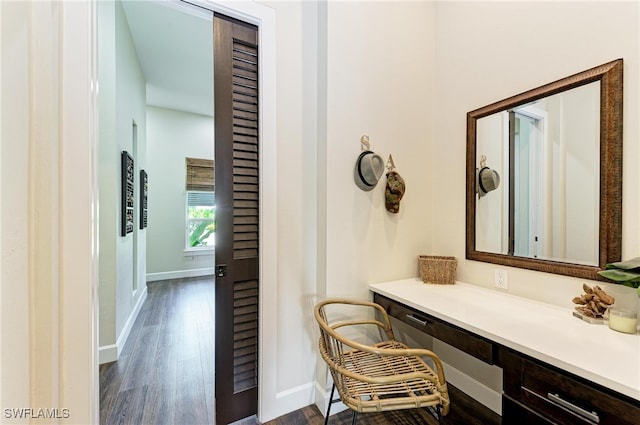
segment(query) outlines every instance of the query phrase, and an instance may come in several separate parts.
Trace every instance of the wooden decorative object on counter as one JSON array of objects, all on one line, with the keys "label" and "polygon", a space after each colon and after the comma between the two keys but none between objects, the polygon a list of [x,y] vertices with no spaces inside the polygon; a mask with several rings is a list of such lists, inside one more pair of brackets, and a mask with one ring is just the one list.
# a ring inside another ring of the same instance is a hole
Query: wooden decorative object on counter
[{"label": "wooden decorative object on counter", "polygon": [[615,303],[615,298],[604,291],[596,284],[593,288],[584,283],[583,286],[584,294],[573,298],[572,302],[577,305],[575,308],[574,316],[575,316],[591,323],[600,323],[602,320],[605,313],[611,305]]}]

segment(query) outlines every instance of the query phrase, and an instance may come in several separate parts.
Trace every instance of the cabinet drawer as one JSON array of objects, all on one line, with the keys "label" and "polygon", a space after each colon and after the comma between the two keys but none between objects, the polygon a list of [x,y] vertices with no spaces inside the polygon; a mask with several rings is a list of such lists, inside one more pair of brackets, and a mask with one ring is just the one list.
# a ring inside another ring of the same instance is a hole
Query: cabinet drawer
[{"label": "cabinet drawer", "polygon": [[553,424],[529,408],[525,406],[505,395],[502,396],[502,425],[551,425]]},{"label": "cabinet drawer", "polygon": [[491,342],[479,336],[467,331],[454,326],[441,320],[376,293],[374,295],[374,301],[382,306],[387,312],[391,316],[411,326],[467,353],[468,354],[490,364],[494,364],[494,347]]},{"label": "cabinet drawer", "polygon": [[[499,361],[504,370],[504,390],[506,395],[533,411],[557,424],[566,425],[588,424],[617,425],[640,425],[640,403],[622,395],[613,392],[581,378],[521,355],[505,348],[500,348]],[[507,413],[507,423],[512,423]]]}]

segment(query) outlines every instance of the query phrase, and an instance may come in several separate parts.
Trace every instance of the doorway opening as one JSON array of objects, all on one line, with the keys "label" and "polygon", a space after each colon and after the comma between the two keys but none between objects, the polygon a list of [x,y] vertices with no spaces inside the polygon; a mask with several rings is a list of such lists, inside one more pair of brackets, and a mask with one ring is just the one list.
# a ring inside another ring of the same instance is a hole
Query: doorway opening
[{"label": "doorway opening", "polygon": [[[260,172],[259,193],[265,196],[258,199],[261,226],[259,235],[260,245],[256,251],[260,258],[259,276],[265,287],[275,288],[276,282],[277,245],[276,174],[275,90],[276,86],[275,61],[275,11],[271,8],[252,2],[224,5],[209,0],[196,0],[192,2],[232,17],[235,24],[247,19],[260,27],[260,39],[263,43],[263,53],[259,62],[263,66],[260,79],[255,78],[255,89],[260,85],[259,115],[261,120],[259,142],[261,152],[257,161]],[[259,314],[260,320],[259,324],[260,356],[255,362],[260,364],[255,373],[260,373],[261,390],[259,394],[261,399],[260,410],[258,416],[262,418],[272,418],[277,416],[278,406],[276,383],[275,376],[272,371],[276,370],[275,320],[278,305],[275,290],[263,290],[262,285],[258,290],[260,307]],[[105,72],[100,71],[101,98],[106,93],[104,81]],[[154,213],[152,199],[149,199],[149,222]],[[143,126],[138,122],[140,135],[139,140],[152,140],[142,136]],[[113,21],[101,25],[97,28],[113,28]],[[149,173],[149,188],[154,186],[154,176]],[[99,65],[105,63],[101,55],[106,49],[97,49],[100,53]],[[176,7],[176,2],[161,2],[165,5]],[[104,122],[101,109],[101,134]],[[151,238],[147,238],[147,246],[152,244]],[[99,297],[101,304],[104,298],[101,293]],[[217,248],[221,244],[216,240]],[[141,163],[145,168],[147,163]],[[100,308],[101,316],[104,310]],[[218,198],[215,203],[219,205]]]},{"label": "doorway opening", "polygon": [[[213,161],[214,149],[213,108],[213,13],[186,3],[120,1],[98,3],[98,25],[99,63],[101,80],[99,153],[101,236],[100,353],[105,345],[114,347],[112,354],[117,363],[105,362],[100,369],[101,420],[105,424],[124,418],[140,423],[155,422],[145,414],[158,414],[173,423],[212,422],[215,416],[214,395],[214,251],[184,244],[189,235],[189,206],[186,181],[185,158],[192,157]],[[134,230],[125,237],[116,237],[102,220],[113,216],[119,193],[110,192],[110,157],[121,151],[132,152],[136,171]],[[140,188],[138,179],[143,169],[148,177],[148,227],[139,226]],[[157,401],[156,407],[149,404],[152,399]],[[162,406],[173,406],[169,412]]]}]

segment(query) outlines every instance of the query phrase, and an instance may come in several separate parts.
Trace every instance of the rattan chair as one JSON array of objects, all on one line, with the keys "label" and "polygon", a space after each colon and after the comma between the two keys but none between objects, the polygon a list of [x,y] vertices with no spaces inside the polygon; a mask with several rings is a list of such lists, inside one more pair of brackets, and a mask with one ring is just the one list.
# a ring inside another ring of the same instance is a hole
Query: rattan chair
[{"label": "rattan chair", "polygon": [[[314,313],[320,328],[319,349],[323,358],[328,365],[333,379],[333,385],[324,425],[327,425],[332,404],[340,400],[353,411],[353,424],[356,423],[358,413],[363,413],[415,408],[428,408],[438,421],[449,412],[449,397],[442,365],[437,355],[431,351],[424,349],[412,349],[395,340],[388,315],[382,306],[371,302],[342,299],[328,299],[317,304]],[[370,345],[360,343],[345,337],[345,330],[357,326],[373,326],[384,331],[386,340]],[[368,311],[363,319],[349,319],[332,323],[327,320],[327,310],[329,305],[335,305],[344,314],[347,306],[365,306]],[[428,358],[435,368],[435,372],[423,359]],[[382,321],[375,319],[375,311],[382,317]],[[337,387],[340,399],[333,399]]]}]

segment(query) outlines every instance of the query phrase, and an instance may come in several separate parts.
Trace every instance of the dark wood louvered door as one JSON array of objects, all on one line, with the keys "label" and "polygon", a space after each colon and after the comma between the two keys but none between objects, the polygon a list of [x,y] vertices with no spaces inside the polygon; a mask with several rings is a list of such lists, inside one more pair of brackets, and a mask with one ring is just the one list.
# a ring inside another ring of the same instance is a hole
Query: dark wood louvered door
[{"label": "dark wood louvered door", "polygon": [[259,156],[258,87],[258,28],[217,15],[214,19],[214,67],[216,219],[216,289],[215,293],[216,347],[216,424],[227,424],[257,413],[258,387],[258,310],[259,266]]}]

